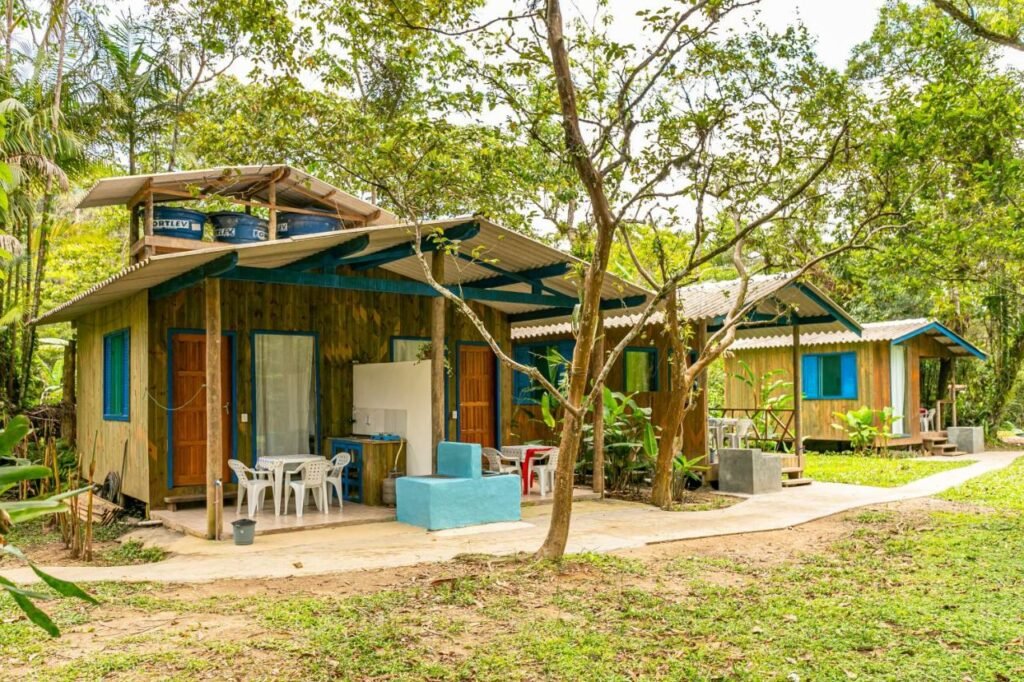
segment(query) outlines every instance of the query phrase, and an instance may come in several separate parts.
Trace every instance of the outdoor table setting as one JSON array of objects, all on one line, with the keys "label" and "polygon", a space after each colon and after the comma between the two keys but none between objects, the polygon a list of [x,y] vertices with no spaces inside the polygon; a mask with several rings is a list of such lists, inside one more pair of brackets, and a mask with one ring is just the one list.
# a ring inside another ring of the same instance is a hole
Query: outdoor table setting
[{"label": "outdoor table setting", "polygon": [[546,452],[554,448],[550,446],[538,445],[517,445],[503,446],[501,449],[502,454],[507,458],[516,460],[520,463],[522,482],[522,491],[523,495],[529,494],[531,483],[531,463],[534,458],[542,458]]},{"label": "outdoor table setting", "polygon": [[304,463],[326,459],[320,455],[310,454],[291,454],[289,455],[263,455],[257,458],[255,469],[270,472],[273,478],[273,494],[275,510],[275,517],[280,515],[280,505],[286,473],[295,470]]}]

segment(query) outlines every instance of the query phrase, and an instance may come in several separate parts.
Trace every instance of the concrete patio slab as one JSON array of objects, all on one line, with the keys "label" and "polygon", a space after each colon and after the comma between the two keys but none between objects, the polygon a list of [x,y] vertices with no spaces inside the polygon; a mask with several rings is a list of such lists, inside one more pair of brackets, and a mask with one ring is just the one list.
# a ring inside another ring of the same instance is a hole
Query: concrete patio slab
[{"label": "concrete patio slab", "polygon": [[[227,542],[217,543],[169,533],[164,528],[140,532],[136,536],[159,545],[174,554],[167,560],[153,564],[107,567],[57,567],[45,569],[58,577],[79,582],[106,581],[190,583],[227,579],[265,579],[385,568],[448,560],[465,553],[509,554],[535,551],[546,535],[550,507],[524,508],[523,521],[514,528],[469,535],[443,535],[395,522],[388,522],[261,536],[254,545],[239,547]],[[989,452],[964,456],[975,464],[936,474],[894,489],[817,482],[812,485],[749,498],[728,508],[699,512],[666,512],[640,504],[612,501],[581,501],[575,505],[568,552],[606,552],[677,540],[783,529],[856,508],[934,495],[983,474],[1006,467],[1022,452]],[[6,578],[25,584],[36,579],[27,567],[0,572]]]}]

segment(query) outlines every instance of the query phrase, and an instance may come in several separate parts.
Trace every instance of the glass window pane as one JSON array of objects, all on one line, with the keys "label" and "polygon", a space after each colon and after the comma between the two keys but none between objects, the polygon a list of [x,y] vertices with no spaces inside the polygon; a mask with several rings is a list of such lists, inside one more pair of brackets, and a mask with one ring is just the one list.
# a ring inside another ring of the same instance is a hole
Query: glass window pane
[{"label": "glass window pane", "polygon": [[406,362],[426,359],[430,343],[429,339],[404,339],[394,338],[392,341],[392,362]]},{"label": "glass window pane", "polygon": [[625,389],[626,393],[653,391],[653,354],[645,351],[631,350],[625,350]]},{"label": "glass window pane", "polygon": [[842,395],[842,381],[841,358],[839,355],[823,355],[821,358],[821,378],[822,396],[829,397],[835,397]]}]

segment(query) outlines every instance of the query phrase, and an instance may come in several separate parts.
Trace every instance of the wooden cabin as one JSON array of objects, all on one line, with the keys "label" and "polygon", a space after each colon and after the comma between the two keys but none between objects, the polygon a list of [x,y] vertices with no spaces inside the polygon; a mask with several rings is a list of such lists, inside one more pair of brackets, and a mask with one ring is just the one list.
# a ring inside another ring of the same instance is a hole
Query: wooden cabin
[{"label": "wooden cabin", "polygon": [[[431,474],[436,443],[445,438],[499,446],[511,438],[512,380],[471,322],[429,284],[415,244],[429,258],[432,277],[469,304],[502,348],[511,353],[513,324],[535,319],[567,320],[578,300],[572,273],[580,261],[539,242],[476,217],[438,221],[419,227],[395,223],[393,216],[299,171],[281,165],[104,179],[85,196],[80,207],[125,205],[142,230],[133,229],[132,264],[83,294],[42,315],[35,324],[72,322],[76,339],[78,451],[86,463],[95,457],[97,482],[112,472],[122,477],[122,492],[154,509],[197,497],[213,504],[215,479],[221,478],[230,494],[229,457],[251,464],[263,453],[330,453],[330,439],[368,433],[361,419],[387,413],[387,401],[413,390],[394,379],[363,387],[363,406],[354,396],[365,367],[429,363],[428,434],[407,435],[407,468],[410,473]],[[240,245],[199,240],[167,241],[152,230],[153,206],[183,201],[187,198],[234,202],[274,217],[277,210],[336,213],[340,230]],[[602,306],[613,311],[635,309],[647,300],[647,291],[610,276],[602,293]]]},{"label": "wooden cabin", "polygon": [[[741,363],[745,363],[756,378],[781,370],[777,378],[798,382],[802,393],[803,415],[803,435],[809,446],[826,449],[845,447],[847,439],[841,430],[833,428],[833,412],[846,412],[865,405],[878,411],[890,406],[896,416],[891,444],[897,446],[917,446],[936,441],[945,424],[957,425],[956,404],[956,362],[960,359],[986,359],[985,353],[940,323],[926,318],[865,323],[861,335],[846,331],[806,330],[799,334],[799,352],[794,353],[793,334],[774,334],[742,339],[735,343],[726,361],[726,407],[736,410],[755,408],[761,398],[758,387],[740,379]],[[947,361],[951,368],[942,387],[933,387],[939,373],[927,365]],[[799,358],[798,371],[794,373],[794,358]],[[931,420],[923,424],[922,415]]]},{"label": "wooden cabin", "polygon": [[[745,303],[749,308],[738,328],[737,337],[784,333],[791,335],[794,328],[858,335],[861,327],[849,314],[811,283],[787,273],[772,275],[754,275],[748,282]],[[648,324],[612,366],[606,385],[613,390],[632,395],[639,404],[651,408],[654,422],[659,423],[668,404],[670,345],[662,316],[656,313]],[[690,339],[691,356],[719,331],[739,296],[739,280],[696,284],[680,288],[678,297],[682,317],[693,329]],[[513,351],[520,362],[542,362],[551,348],[570,358],[575,344],[569,323],[552,324],[514,327],[512,331]],[[731,419],[749,417],[747,409],[736,410],[708,404],[706,393],[702,391],[695,397],[696,405],[687,415],[682,426],[682,451],[688,457],[709,457],[708,421],[710,417]],[[530,393],[527,377],[517,374],[514,382],[512,430],[522,440],[548,440],[554,437],[543,423],[537,402]],[[777,415],[778,420],[750,435],[760,441],[774,440],[777,447],[791,447],[800,440],[800,399],[795,394],[793,406]],[[602,344],[604,353],[616,346],[637,321],[635,314],[605,317]],[[788,468],[793,480],[802,479],[803,461],[795,461]]]}]

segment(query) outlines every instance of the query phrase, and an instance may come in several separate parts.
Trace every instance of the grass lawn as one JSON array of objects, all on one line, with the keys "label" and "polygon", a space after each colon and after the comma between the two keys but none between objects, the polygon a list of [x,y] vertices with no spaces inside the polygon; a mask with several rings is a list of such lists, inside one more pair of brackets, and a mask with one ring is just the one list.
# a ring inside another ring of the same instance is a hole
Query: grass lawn
[{"label": "grass lawn", "polygon": [[808,453],[805,474],[814,480],[830,482],[883,487],[897,487],[936,473],[969,465],[974,462],[962,460],[958,461],[895,459],[844,454],[830,454]]},{"label": "grass lawn", "polygon": [[449,680],[1011,680],[1024,679],[1024,586],[1020,562],[1020,540],[1024,535],[1024,460],[993,474],[942,497],[858,511],[784,531],[657,545],[622,556],[578,555],[557,564],[472,557],[446,564],[316,578],[191,586],[95,585],[104,603],[96,608],[64,600],[48,605],[67,632],[62,640],[48,640],[5,605],[0,607],[0,652],[10,679],[44,679]]}]

